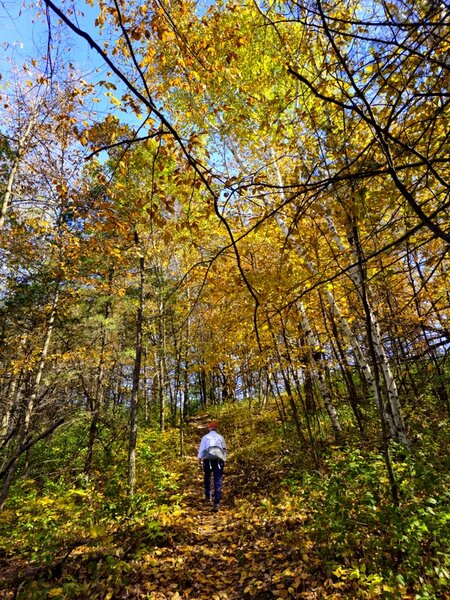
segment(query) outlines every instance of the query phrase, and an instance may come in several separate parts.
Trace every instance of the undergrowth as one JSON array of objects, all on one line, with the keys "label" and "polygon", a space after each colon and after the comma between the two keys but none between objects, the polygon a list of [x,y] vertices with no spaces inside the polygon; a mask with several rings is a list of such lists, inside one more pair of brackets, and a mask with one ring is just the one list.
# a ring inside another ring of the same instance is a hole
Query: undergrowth
[{"label": "undergrowth", "polygon": [[[429,432],[420,429],[411,455],[402,448],[391,444],[392,464],[399,491],[399,503],[393,501],[383,456],[376,443],[350,439],[346,446],[336,446],[323,439],[314,450],[300,442],[292,423],[283,423],[271,406],[254,414],[242,403],[214,409],[204,418],[216,418],[231,450],[225,478],[225,493],[237,519],[245,520],[251,514],[251,527],[241,529],[239,540],[245,550],[236,549],[237,564],[244,560],[246,546],[277,544],[278,556],[271,559],[272,579],[280,597],[305,597],[308,577],[321,587],[322,598],[444,599],[450,586],[450,478],[447,452],[448,428],[440,425]],[[64,598],[103,597],[103,581],[112,589],[127,585],[131,572],[151,548],[165,545],[181,536],[182,507],[190,473],[201,431],[193,428],[186,439],[188,458],[178,461],[178,431],[172,430],[162,434],[141,426],[138,447],[138,480],[134,497],[127,496],[125,428],[101,429],[89,477],[83,476],[84,456],[81,451],[88,427],[80,421],[34,449],[23,464],[0,521],[0,568],[5,576],[4,591],[16,589],[16,597],[31,600],[47,597]],[[262,588],[260,579],[246,585],[246,598],[257,597]]]}]

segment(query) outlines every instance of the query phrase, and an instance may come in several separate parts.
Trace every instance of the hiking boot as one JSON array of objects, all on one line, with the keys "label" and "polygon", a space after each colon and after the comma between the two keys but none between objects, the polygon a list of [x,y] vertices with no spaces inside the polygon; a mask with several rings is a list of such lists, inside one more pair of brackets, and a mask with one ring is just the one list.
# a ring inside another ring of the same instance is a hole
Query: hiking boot
[{"label": "hiking boot", "polygon": [[204,500],[205,503],[207,504],[211,503],[211,498],[209,497],[205,497]]},{"label": "hiking boot", "polygon": [[213,510],[213,512],[218,512],[219,506],[219,504],[218,503],[214,503]]}]

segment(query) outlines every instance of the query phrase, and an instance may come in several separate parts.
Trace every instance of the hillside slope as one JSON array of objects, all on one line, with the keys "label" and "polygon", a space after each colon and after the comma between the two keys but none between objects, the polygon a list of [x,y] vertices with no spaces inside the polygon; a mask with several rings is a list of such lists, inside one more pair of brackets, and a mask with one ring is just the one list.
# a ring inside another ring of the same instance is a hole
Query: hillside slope
[{"label": "hillside slope", "polygon": [[[114,464],[105,462],[95,482],[78,487],[49,482],[39,490],[39,481],[27,480],[17,487],[1,520],[0,575],[1,598],[22,600],[59,599],[101,600],[128,599],[176,600],[180,598],[238,600],[281,598],[329,599],[447,599],[449,577],[448,528],[450,522],[448,476],[443,471],[444,462],[432,465],[429,459],[396,459],[395,467],[402,496],[401,506],[395,506],[390,498],[382,457],[371,449],[331,447],[323,452],[321,473],[314,470],[306,448],[298,448],[270,411],[251,416],[243,407],[231,407],[213,414],[201,414],[191,419],[185,431],[183,458],[171,456],[171,449],[178,446],[178,432],[172,429],[162,435],[154,432],[140,438],[139,491],[131,501],[126,495],[126,480],[120,455]],[[217,418],[230,450],[224,477],[222,506],[217,514],[203,500],[202,474],[197,465],[197,448],[209,418]]]}]

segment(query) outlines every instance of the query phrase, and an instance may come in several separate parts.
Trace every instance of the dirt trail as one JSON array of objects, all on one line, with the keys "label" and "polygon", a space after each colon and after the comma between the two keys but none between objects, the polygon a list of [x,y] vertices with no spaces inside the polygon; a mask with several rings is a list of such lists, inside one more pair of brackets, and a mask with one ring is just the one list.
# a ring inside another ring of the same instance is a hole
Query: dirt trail
[{"label": "dirt trail", "polygon": [[192,459],[187,459],[183,466],[182,483],[184,487],[183,499],[179,509],[175,511],[165,523],[169,533],[169,546],[155,549],[153,554],[156,563],[152,570],[155,580],[146,586],[153,600],[169,598],[208,598],[233,600],[241,599],[245,596],[241,579],[239,557],[240,538],[238,524],[232,500],[234,494],[229,485],[232,480],[226,470],[224,478],[223,500],[218,513],[212,512],[212,504],[203,501],[202,473],[198,468],[196,458],[196,448],[193,444],[190,450]]},{"label": "dirt trail", "polygon": [[264,501],[255,506],[250,499],[240,498],[233,484],[237,480],[232,459],[226,465],[223,487],[223,499],[219,512],[213,513],[210,505],[203,502],[202,473],[197,469],[196,450],[193,442],[189,450],[192,457],[183,463],[182,482],[184,493],[179,509],[169,516],[164,523],[168,532],[168,544],[153,551],[146,557],[149,570],[145,586],[149,597],[155,600],[176,599],[181,598],[234,600],[276,598],[319,598],[306,564],[308,557],[308,541],[302,539],[300,528],[305,516],[292,513],[287,518],[285,508],[282,504],[274,510],[264,506]]}]

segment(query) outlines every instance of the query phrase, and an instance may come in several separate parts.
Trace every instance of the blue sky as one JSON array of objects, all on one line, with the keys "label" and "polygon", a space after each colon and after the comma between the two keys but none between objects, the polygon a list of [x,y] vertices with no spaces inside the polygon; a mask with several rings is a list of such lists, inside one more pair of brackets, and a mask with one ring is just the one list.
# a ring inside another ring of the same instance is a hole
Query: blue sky
[{"label": "blue sky", "polygon": [[[13,65],[20,70],[23,64],[30,64],[32,59],[37,60],[38,68],[45,68],[45,63],[39,59],[47,53],[48,29],[44,9],[39,16],[36,8],[22,8],[22,0],[0,0],[0,72],[2,76],[0,86],[7,83]],[[64,23],[59,29],[56,15],[51,13],[52,32],[55,38],[54,48],[64,48],[63,59],[73,65],[86,81],[95,82],[107,79],[108,68],[95,50],[91,49],[86,41],[75,34]],[[97,5],[91,7],[81,1],[76,3],[78,7],[83,9],[84,15],[78,14],[73,18],[78,27],[91,35],[102,47],[103,43],[95,26],[95,22],[98,12]],[[124,113],[116,109],[105,95],[107,90],[98,89],[98,96],[102,102],[95,105],[96,111],[101,114],[112,113],[116,114],[122,122],[130,122],[130,124],[139,126],[134,115]],[[116,83],[117,89],[116,95],[120,97],[124,85],[112,78],[112,82]],[[56,4],[66,13],[63,0],[56,0]],[[57,41],[58,30],[63,32],[61,41],[62,46]],[[39,3],[44,6],[43,0]]]},{"label": "blue sky", "polygon": [[[26,62],[31,58],[37,58],[46,51],[48,36],[48,27],[43,13],[37,18],[37,8],[23,8],[21,0],[0,0],[0,26],[2,47],[1,52],[0,64],[3,76],[7,67],[8,58],[19,64]],[[84,40],[78,39],[65,28],[65,40],[69,46],[68,52],[71,60],[76,62],[82,68],[91,68],[100,63],[95,52],[89,49],[88,45]],[[95,35],[94,24],[97,10],[86,5],[83,9],[86,17],[77,16],[80,27]],[[52,15],[52,22],[56,25],[56,17]]]}]

